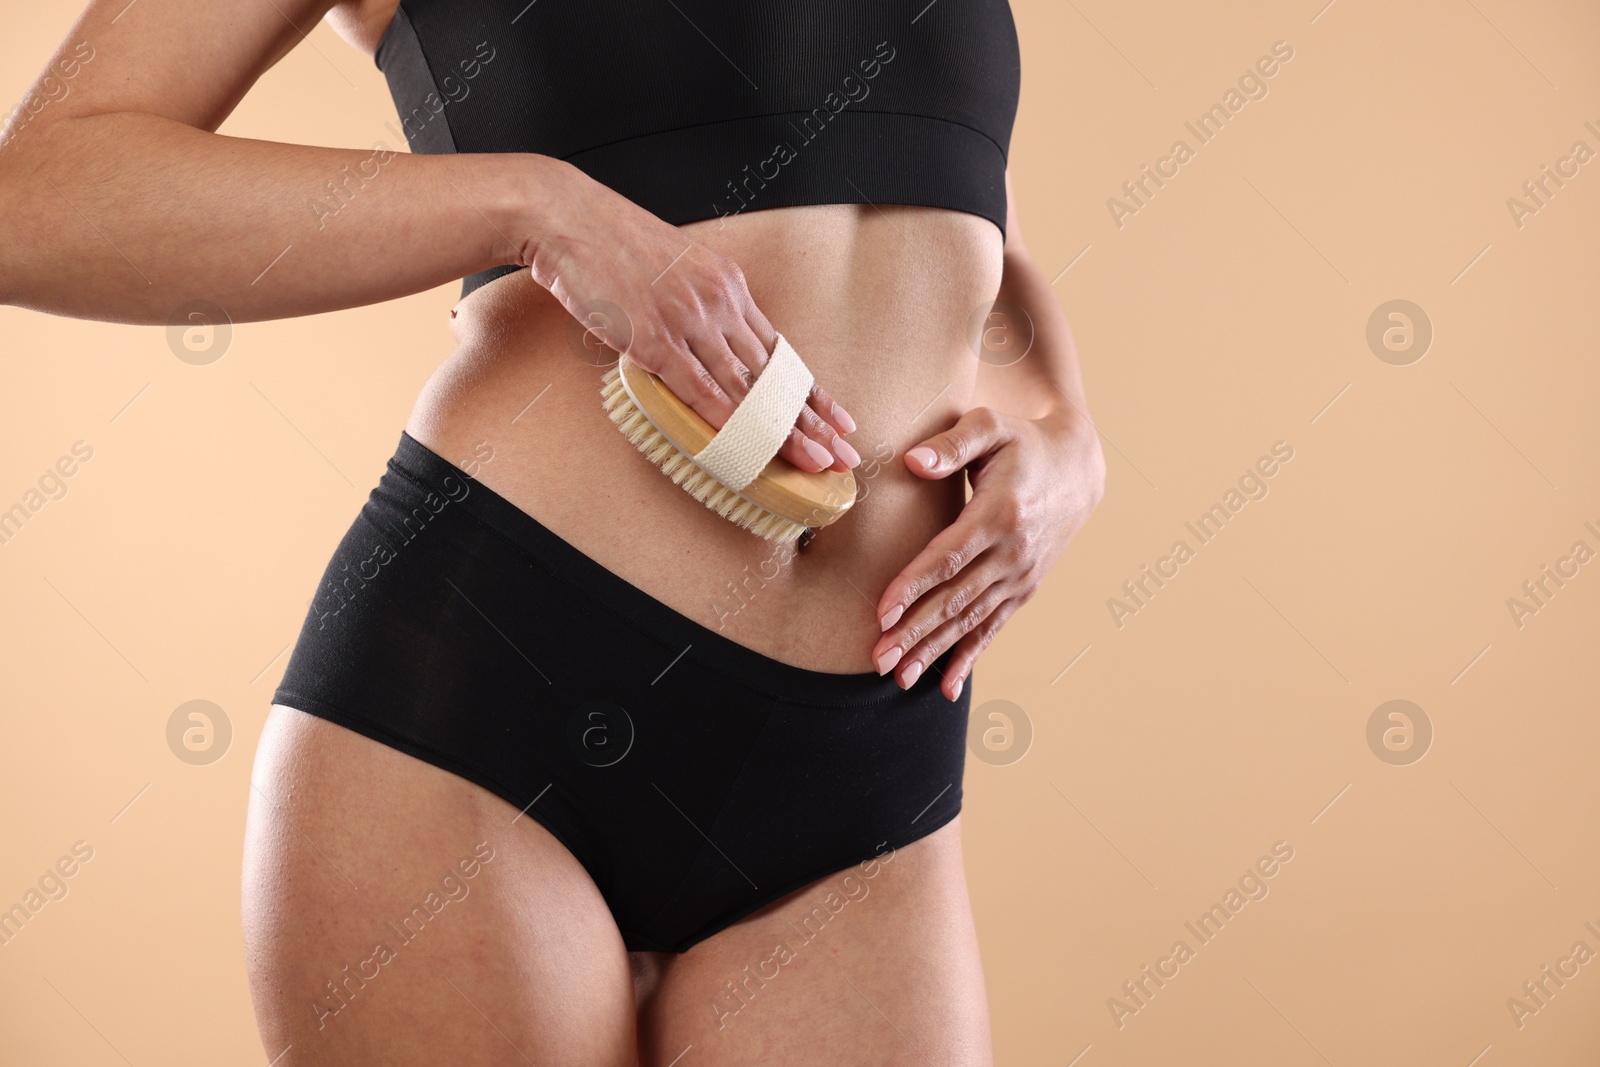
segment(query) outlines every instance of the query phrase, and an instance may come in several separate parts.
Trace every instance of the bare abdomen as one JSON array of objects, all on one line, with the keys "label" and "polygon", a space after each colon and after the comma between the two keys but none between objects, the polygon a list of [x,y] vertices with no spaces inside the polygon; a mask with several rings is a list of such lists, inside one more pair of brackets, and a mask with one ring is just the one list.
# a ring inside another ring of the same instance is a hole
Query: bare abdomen
[{"label": "bare abdomen", "polygon": [[879,634],[875,605],[886,583],[961,510],[963,481],[925,482],[907,472],[903,452],[950,424],[969,406],[978,362],[967,337],[969,322],[991,302],[1000,282],[1001,239],[991,222],[963,213],[924,208],[830,205],[772,210],[684,226],[685,235],[738,261],[758,304],[859,424],[849,439],[860,454],[858,503],[842,521],[819,532],[803,550],[780,549],[719,518],[670,482],[626,441],[602,412],[599,389],[604,366],[574,338],[573,318],[522,270],[477,290],[460,304],[454,326],[460,344],[424,388],[407,427],[412,436],[453,462],[486,455],[475,476],[603,566],[680,612],[763,654],[806,668],[834,672],[869,671],[869,650]]}]

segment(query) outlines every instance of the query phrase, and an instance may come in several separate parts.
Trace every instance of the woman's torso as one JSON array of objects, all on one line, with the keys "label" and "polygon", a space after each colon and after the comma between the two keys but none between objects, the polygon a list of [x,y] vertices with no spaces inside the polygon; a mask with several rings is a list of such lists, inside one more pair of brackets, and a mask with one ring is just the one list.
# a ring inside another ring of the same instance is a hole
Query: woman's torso
[{"label": "woman's torso", "polygon": [[[763,654],[813,670],[864,672],[879,631],[876,604],[886,584],[958,514],[965,495],[961,478],[927,482],[909,473],[902,459],[905,450],[950,425],[971,403],[978,362],[968,340],[970,324],[988,308],[1000,285],[1002,237],[992,221],[963,211],[892,205],[825,204],[755,210],[681,226],[686,237],[732,258],[742,268],[756,303],[859,424],[849,439],[861,456],[856,507],[798,551],[778,548],[719,518],[668,480],[627,442],[602,411],[599,389],[609,352],[586,342],[576,320],[522,270],[497,278],[461,299],[451,324],[458,343],[424,387],[406,428],[413,437],[458,465],[492,454],[475,476],[600,564],[681,613]],[[370,48],[395,9],[394,0],[377,1],[333,19],[347,37]]]}]

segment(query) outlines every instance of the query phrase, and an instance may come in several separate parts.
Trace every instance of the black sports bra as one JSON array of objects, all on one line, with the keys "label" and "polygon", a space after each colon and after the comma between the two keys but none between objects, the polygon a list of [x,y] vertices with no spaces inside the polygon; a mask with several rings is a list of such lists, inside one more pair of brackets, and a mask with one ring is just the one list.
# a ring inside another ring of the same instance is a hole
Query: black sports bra
[{"label": "black sports bra", "polygon": [[[1019,49],[1008,0],[506,0],[402,0],[376,51],[413,152],[527,152],[559,157],[673,225],[767,208],[828,203],[881,203],[942,207],[980,215],[1006,230],[1005,166],[1020,87]],[[462,296],[517,267],[504,265],[464,279]]]}]

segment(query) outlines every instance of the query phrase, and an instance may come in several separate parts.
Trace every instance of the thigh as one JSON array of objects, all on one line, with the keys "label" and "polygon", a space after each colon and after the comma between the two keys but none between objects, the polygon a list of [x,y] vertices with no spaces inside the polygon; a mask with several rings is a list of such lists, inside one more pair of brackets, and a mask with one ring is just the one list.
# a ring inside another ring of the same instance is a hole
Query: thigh
[{"label": "thigh", "polygon": [[852,1063],[883,1065],[992,1065],[987,999],[963,868],[958,818],[936,832],[882,857],[828,876],[676,956],[655,957],[658,975],[639,1012],[642,1063],[664,1067],[692,1045],[682,1064],[698,1067],[758,1063],[768,1067]]},{"label": "thigh", "polygon": [[252,996],[267,1058],[282,1067],[329,1065],[517,1064],[552,1062],[628,1065],[636,1063],[634,993],[630,962],[604,900],[580,864],[540,825],[491,793],[455,775],[324,720],[275,705],[257,750],[250,800],[243,873],[244,932]]}]

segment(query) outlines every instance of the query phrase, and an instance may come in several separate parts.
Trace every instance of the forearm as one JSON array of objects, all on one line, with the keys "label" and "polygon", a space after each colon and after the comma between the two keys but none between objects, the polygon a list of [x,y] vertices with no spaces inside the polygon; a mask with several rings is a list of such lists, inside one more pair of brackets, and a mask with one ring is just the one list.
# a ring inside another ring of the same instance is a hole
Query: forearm
[{"label": "forearm", "polygon": [[[1007,240],[1001,284],[986,329],[1005,333],[994,335],[993,357],[985,357],[977,374],[975,404],[1031,419],[1057,418],[1090,424],[1075,342],[1067,319],[1046,279],[1019,240]],[[1011,363],[1021,346],[1027,346],[1025,355]]]},{"label": "forearm", "polygon": [[540,212],[570,196],[576,170],[548,157],[519,154],[414,155],[384,150],[322,148],[222,136],[154,115],[127,112],[64,119],[33,129],[0,149],[0,301],[57,314],[134,323],[164,324],[179,305],[200,298],[216,303],[236,322],[328,312],[409,295],[496,265],[524,261],[544,221]]}]

